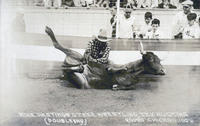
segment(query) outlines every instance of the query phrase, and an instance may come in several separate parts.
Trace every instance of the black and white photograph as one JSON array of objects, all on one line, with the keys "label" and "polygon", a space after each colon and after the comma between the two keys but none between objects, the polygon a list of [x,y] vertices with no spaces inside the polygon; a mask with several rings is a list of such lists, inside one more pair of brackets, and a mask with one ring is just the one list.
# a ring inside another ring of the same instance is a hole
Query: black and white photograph
[{"label": "black and white photograph", "polygon": [[0,0],[0,26],[1,32],[0,45],[0,126],[200,126],[200,0]]}]

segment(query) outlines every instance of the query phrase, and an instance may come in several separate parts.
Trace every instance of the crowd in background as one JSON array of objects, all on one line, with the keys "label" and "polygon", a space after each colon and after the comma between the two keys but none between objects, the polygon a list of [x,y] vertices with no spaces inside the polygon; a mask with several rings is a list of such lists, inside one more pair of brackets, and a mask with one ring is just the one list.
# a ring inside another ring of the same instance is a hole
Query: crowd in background
[{"label": "crowd in background", "polygon": [[[38,6],[44,6],[47,8],[53,7],[57,8],[62,7],[68,8],[66,7],[84,7],[88,8],[93,7],[103,7],[107,9],[116,6],[116,4],[117,0],[34,0],[34,4]],[[130,8],[134,9],[139,8],[161,8],[172,9],[181,8],[181,3],[185,0],[120,0],[120,7],[125,8]],[[200,1],[198,0],[192,0],[194,3],[194,9],[200,9]]]},{"label": "crowd in background", "polygon": [[[161,31],[160,26],[160,21],[158,18],[154,18],[152,13],[150,12],[146,12],[144,16],[144,20],[139,26],[135,24],[135,19],[134,15],[131,15],[132,10],[128,8],[124,10],[124,15],[122,15],[118,16],[118,25],[116,20],[116,9],[112,9],[111,13],[112,15],[112,19],[111,17],[110,21],[112,28],[112,37],[126,38],[130,38],[151,39],[163,39],[167,38],[178,39],[199,39],[200,37],[200,18],[197,14],[192,11],[193,2],[191,0],[187,0],[181,3],[183,8],[181,12],[177,13],[172,21],[172,25],[169,25],[169,27],[172,27],[171,36],[166,36],[165,31]],[[116,24],[118,27],[118,32],[116,29]],[[116,36],[116,30],[118,34],[118,36]]]},{"label": "crowd in background", "polygon": [[[136,20],[134,14],[131,14],[133,11],[129,6],[122,10],[125,10],[123,14],[121,12],[118,16],[116,13],[118,8],[114,7],[110,8],[112,17],[111,16],[110,22],[112,29],[112,30],[108,31],[113,33],[109,35],[115,38],[115,37],[122,38],[128,38],[157,39],[164,39],[168,38],[177,39],[199,39],[200,37],[200,17],[199,13],[195,14],[193,10],[195,3],[191,0],[186,0],[181,3],[181,10],[183,11],[177,11],[179,12],[175,15],[173,21],[171,18],[171,21],[168,26],[170,30],[166,32],[165,30],[159,27],[164,23],[161,20],[153,14],[151,13],[151,9],[147,10],[149,11],[144,14],[144,21],[140,20],[141,21],[136,24]],[[174,8],[174,5],[168,4],[170,8]],[[161,3],[157,6],[165,6],[165,4]],[[41,0],[40,6],[45,6]],[[62,4],[60,3],[55,3],[58,4]],[[37,1],[38,5],[39,1]],[[196,12],[200,11],[196,10]],[[167,0],[162,0],[165,1]],[[14,25],[17,26],[19,25]],[[117,31],[117,36],[116,34]]]}]

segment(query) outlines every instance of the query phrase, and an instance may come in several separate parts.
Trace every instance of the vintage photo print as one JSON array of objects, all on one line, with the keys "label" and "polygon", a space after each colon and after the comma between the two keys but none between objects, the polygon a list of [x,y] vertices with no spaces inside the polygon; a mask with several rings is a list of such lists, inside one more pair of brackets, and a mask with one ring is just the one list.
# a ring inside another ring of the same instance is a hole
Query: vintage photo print
[{"label": "vintage photo print", "polygon": [[1,6],[0,17],[1,21],[0,62],[0,125],[3,126],[200,126],[200,0],[2,0],[0,4]]}]

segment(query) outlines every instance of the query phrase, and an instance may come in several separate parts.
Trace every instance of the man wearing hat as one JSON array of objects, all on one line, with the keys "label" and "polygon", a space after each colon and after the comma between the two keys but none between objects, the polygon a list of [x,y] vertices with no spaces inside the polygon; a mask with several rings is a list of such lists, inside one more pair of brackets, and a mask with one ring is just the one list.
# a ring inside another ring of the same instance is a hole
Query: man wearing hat
[{"label": "man wearing hat", "polygon": [[107,86],[107,84],[112,84],[109,81],[108,71],[107,70],[110,64],[110,61],[108,60],[110,49],[110,47],[108,46],[110,39],[108,39],[107,35],[107,31],[103,29],[100,29],[99,34],[92,39],[88,44],[88,48],[86,50],[84,54],[84,60],[86,64],[84,67],[84,74],[87,80],[91,87],[96,88],[102,88]]},{"label": "man wearing hat", "polygon": [[182,38],[182,34],[185,26],[188,24],[187,17],[188,14],[192,13],[191,9],[193,8],[193,2],[191,0],[187,0],[181,3],[183,7],[183,11],[178,13],[178,14],[175,15],[175,18],[173,22],[172,29],[173,31],[172,32],[173,38],[177,38],[178,39]]},{"label": "man wearing hat", "polygon": [[124,10],[124,15],[121,15],[119,18],[119,28],[118,35],[119,33],[119,38],[133,38],[133,33],[135,18],[131,15],[132,11],[131,9],[127,8]]},{"label": "man wearing hat", "polygon": [[191,13],[187,15],[188,23],[188,25],[184,28],[183,35],[183,39],[196,39],[200,37],[200,29],[196,21],[197,17],[197,14],[195,13]]},{"label": "man wearing hat", "polygon": [[111,40],[107,38],[107,31],[103,29],[100,29],[99,34],[98,36],[94,36],[96,37],[89,42],[88,47],[85,52],[84,55],[85,59],[87,63],[90,62],[94,62],[100,64],[106,64],[108,63],[108,59],[110,50],[110,47],[108,47],[108,42]]}]

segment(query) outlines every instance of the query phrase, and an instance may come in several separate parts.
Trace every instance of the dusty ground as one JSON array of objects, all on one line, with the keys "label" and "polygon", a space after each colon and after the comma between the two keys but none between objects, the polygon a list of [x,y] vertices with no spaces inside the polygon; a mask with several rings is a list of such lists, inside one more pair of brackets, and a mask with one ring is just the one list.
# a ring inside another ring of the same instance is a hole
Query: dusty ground
[{"label": "dusty ground", "polygon": [[[137,86],[136,90],[124,91],[100,90],[93,89],[83,90],[68,87],[66,82],[58,78],[62,73],[60,69],[61,62],[36,61],[24,60],[17,60],[17,72],[9,76],[11,80],[7,81],[3,88],[2,95],[2,111],[1,126],[45,126],[44,118],[27,118],[21,117],[17,114],[21,112],[32,113],[45,112],[43,113],[56,112],[73,113],[80,112],[84,113],[89,112],[99,113],[106,112],[187,112],[190,119],[194,121],[193,123],[134,123],[126,122],[124,117],[93,117],[87,118],[87,126],[148,126],[200,126],[200,91],[199,93],[200,87],[199,83],[200,67],[198,66],[165,66],[167,70],[167,76],[157,76],[152,78],[146,77],[140,77],[141,82]],[[51,125],[59,126],[60,125],[64,125],[57,123],[52,123]],[[75,124],[64,124],[70,126]]]},{"label": "dusty ground", "polygon": [[[116,117],[112,116],[106,117],[81,117],[77,119],[87,119],[87,126],[200,126],[200,84],[199,86],[200,78],[200,66],[186,65],[188,66],[180,65],[166,65],[167,75],[163,76],[152,76],[154,77],[144,76],[140,77],[140,83],[138,83],[135,90],[125,91],[99,90],[94,89],[84,90],[69,87],[67,82],[58,78],[62,75],[61,66],[61,62],[50,61],[30,60],[32,55],[29,51],[25,51],[26,55],[30,56],[30,59],[26,60],[8,60],[6,66],[10,69],[5,68],[6,72],[2,71],[3,76],[1,76],[2,83],[1,86],[1,121],[0,125],[5,126],[45,126],[46,124],[43,117],[20,117],[18,113],[49,113],[54,112],[61,113],[85,113],[90,112],[96,114],[105,112],[134,113],[141,114],[141,112],[155,113],[160,112],[167,114],[167,112],[175,112],[186,113],[187,117],[182,117],[181,119],[187,119],[194,122],[184,123],[180,122],[180,117],[172,118],[179,122],[167,123],[149,123],[151,122],[139,123],[127,122],[126,119],[138,119],[135,117],[131,118],[125,117]],[[169,42],[167,41],[163,43],[146,42],[144,43],[145,49],[161,51],[163,50],[180,51],[194,51],[198,52],[200,50],[199,46],[199,42],[196,41],[192,43],[188,44],[188,42]],[[51,46],[52,44],[47,36],[43,35],[29,35],[16,39],[17,44]],[[68,38],[71,41],[63,41],[67,38],[58,37],[59,42],[60,42],[65,46],[81,48],[87,43],[81,43],[82,39]],[[124,41],[121,43],[117,41],[111,46],[113,50],[123,50],[132,45],[130,49],[133,50],[137,50],[137,46],[130,42]],[[79,125],[74,123],[68,123],[64,124],[56,123],[51,123],[52,126],[59,126],[61,125],[70,126]],[[43,54],[45,50],[42,52],[35,52],[38,57]],[[187,59],[193,59],[197,60],[199,57],[187,57]],[[75,119],[71,117],[66,119]],[[176,60],[178,61],[178,56]]]}]

